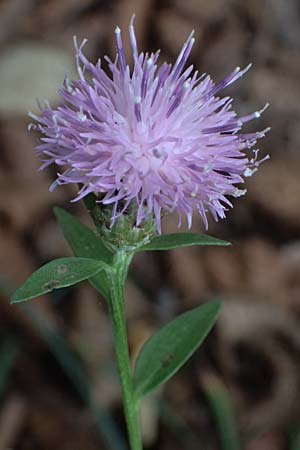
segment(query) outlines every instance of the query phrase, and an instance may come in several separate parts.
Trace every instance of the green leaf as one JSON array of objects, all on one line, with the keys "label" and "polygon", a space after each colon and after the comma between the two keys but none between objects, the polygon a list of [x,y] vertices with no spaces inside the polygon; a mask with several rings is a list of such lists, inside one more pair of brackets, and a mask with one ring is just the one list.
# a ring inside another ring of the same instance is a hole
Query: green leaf
[{"label": "green leaf", "polygon": [[55,207],[54,210],[55,215],[66,239],[74,252],[77,256],[101,260],[108,264],[112,262],[113,258],[113,254],[105,245],[102,238],[94,231],[82,223],[76,218],[61,208]]},{"label": "green leaf", "polygon": [[163,250],[167,250],[174,249],[179,247],[194,246],[208,246],[212,245],[221,246],[227,246],[231,243],[206,235],[202,235],[193,233],[175,233],[171,234],[156,236],[150,240],[150,242],[143,246],[138,249],[138,251]]},{"label": "green leaf", "polygon": [[105,265],[103,262],[92,259],[84,258],[71,257],[57,259],[43,266],[31,275],[28,279],[14,294],[11,301],[12,303],[16,303],[33,298],[52,291],[52,290],[73,285],[91,277],[101,270],[105,269]]},{"label": "green leaf", "polygon": [[162,328],[147,341],[143,347],[137,359],[133,380],[136,397],[139,400],[166,381],[179,370],[200,345],[208,334],[215,322],[220,306],[220,302],[214,301],[193,309],[182,314]]},{"label": "green leaf", "polygon": [[[76,256],[81,257],[87,257],[102,261],[108,264],[111,264],[113,260],[113,254],[105,245],[102,238],[72,215],[60,208],[55,207],[54,210],[55,215],[62,230],[65,238]],[[109,298],[109,292],[110,282],[105,271],[102,271],[88,280],[105,298]]]}]

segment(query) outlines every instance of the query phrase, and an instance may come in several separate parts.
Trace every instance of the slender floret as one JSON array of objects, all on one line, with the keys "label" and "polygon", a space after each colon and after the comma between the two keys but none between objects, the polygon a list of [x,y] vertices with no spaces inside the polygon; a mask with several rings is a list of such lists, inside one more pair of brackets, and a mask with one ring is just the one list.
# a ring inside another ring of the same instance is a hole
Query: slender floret
[{"label": "slender floret", "polygon": [[136,226],[149,217],[155,217],[157,231],[161,233],[161,217],[164,212],[177,211],[180,218],[185,215],[190,227],[193,213],[198,211],[207,228],[207,212],[211,213],[214,219],[224,218],[226,210],[232,205],[228,197],[239,197],[247,191],[239,188],[245,177],[251,176],[262,161],[257,159],[258,150],[250,150],[268,130],[245,134],[241,133],[244,123],[259,117],[268,105],[261,110],[239,118],[231,108],[232,99],[228,97],[218,97],[219,92],[243,76],[249,70],[250,65],[243,70],[237,68],[220,83],[216,85],[208,75],[198,76],[191,66],[185,67],[195,40],[192,32],[185,43],[174,65],[164,63],[158,67],[157,62],[159,53],[139,53],[132,20],[129,29],[129,33],[133,56],[133,69],[129,67],[125,57],[120,28],[115,29],[117,53],[114,63],[107,56],[108,71],[103,69],[101,60],[95,66],[87,60],[83,53],[84,40],[79,47],[75,38],[77,68],[79,80],[70,82],[67,78],[60,92],[61,105],[53,110],[48,103],[39,116],[31,115],[36,123],[30,126],[44,134],[36,151],[43,162],[42,169],[53,163],[64,168],[50,189],[69,183],[78,183],[82,186],[75,200],[79,200],[91,192],[96,194],[100,204],[112,205],[111,224],[132,205],[136,205]]}]

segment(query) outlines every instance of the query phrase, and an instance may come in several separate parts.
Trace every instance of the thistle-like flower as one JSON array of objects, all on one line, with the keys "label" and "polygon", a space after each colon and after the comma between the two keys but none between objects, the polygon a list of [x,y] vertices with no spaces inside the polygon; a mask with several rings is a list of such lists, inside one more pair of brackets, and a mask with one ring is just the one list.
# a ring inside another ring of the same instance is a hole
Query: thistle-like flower
[{"label": "thistle-like flower", "polygon": [[75,39],[77,65],[79,80],[70,82],[67,78],[61,91],[62,105],[53,110],[47,102],[40,116],[31,115],[37,123],[30,126],[43,133],[42,142],[36,149],[42,161],[41,169],[53,163],[65,167],[49,190],[61,184],[78,183],[82,186],[75,200],[79,200],[91,192],[96,194],[100,204],[112,205],[111,224],[131,206],[136,204],[136,226],[149,217],[155,217],[157,231],[161,233],[161,217],[163,212],[177,211],[180,219],[184,215],[191,227],[193,212],[198,212],[207,228],[207,212],[211,213],[214,219],[223,218],[227,209],[232,206],[228,196],[239,197],[247,191],[238,187],[245,177],[252,175],[262,161],[257,159],[258,150],[250,150],[267,131],[244,134],[240,132],[245,123],[260,116],[264,109],[239,118],[231,108],[232,99],[228,97],[221,98],[217,96],[219,92],[244,75],[250,66],[243,70],[237,68],[217,85],[206,75],[198,76],[192,65],[185,68],[190,53],[195,40],[192,32],[183,46],[174,65],[164,63],[158,67],[159,51],[151,54],[138,52],[132,19],[129,30],[134,63],[132,71],[125,59],[120,30],[117,26],[115,31],[117,54],[113,63],[108,57],[104,58],[108,64],[109,75],[104,71],[100,59],[95,66],[87,60],[82,50],[86,40],[79,47]]}]

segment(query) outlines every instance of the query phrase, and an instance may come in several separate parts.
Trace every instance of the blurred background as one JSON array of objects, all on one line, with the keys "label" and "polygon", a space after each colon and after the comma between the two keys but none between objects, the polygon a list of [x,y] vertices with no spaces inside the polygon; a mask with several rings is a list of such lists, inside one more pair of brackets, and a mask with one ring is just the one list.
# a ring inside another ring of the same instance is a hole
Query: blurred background
[{"label": "blurred background", "polygon": [[[142,414],[145,450],[300,450],[300,444],[300,175],[300,3],[296,0],[1,0],[0,5],[0,393],[0,450],[125,450],[125,441],[120,396],[114,361],[112,337],[105,304],[87,283],[30,302],[24,306],[9,306],[9,295],[37,267],[53,258],[71,255],[51,212],[54,205],[62,206],[88,224],[83,205],[68,202],[75,194],[71,187],[60,188],[50,195],[48,187],[55,177],[55,167],[40,173],[33,149],[39,137],[27,131],[27,111],[36,111],[36,99],[48,98],[53,106],[58,104],[57,92],[66,74],[75,79],[73,35],[89,39],[84,52],[92,60],[115,51],[113,31],[117,23],[123,29],[124,39],[131,15],[136,12],[136,29],[140,50],[162,49],[161,60],[173,61],[191,29],[196,30],[196,43],[190,59],[199,71],[210,73],[217,82],[235,68],[253,62],[251,71],[223,93],[235,97],[234,109],[243,115],[261,108],[268,101],[271,105],[260,120],[249,125],[249,132],[271,126],[272,130],[260,144],[262,157],[269,152],[272,156],[247,183],[248,194],[237,201],[225,222],[210,223],[209,234],[233,242],[230,248],[191,248],[162,253],[140,254],[134,259],[126,292],[130,347],[134,358],[142,344],[153,332],[180,312],[215,298],[223,300],[224,305],[216,327],[203,346],[177,376],[153,396],[145,400]],[[165,219],[164,232],[177,231],[177,220],[170,216]],[[193,231],[203,232],[202,223],[195,217]]]}]

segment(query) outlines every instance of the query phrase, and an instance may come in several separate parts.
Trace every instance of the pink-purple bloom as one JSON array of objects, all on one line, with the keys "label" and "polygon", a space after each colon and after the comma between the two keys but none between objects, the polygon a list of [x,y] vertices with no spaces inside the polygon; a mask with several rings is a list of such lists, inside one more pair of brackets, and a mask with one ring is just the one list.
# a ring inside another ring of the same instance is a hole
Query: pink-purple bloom
[{"label": "pink-purple bloom", "polygon": [[54,110],[47,104],[40,117],[31,115],[38,123],[32,126],[43,134],[42,143],[36,150],[43,162],[41,169],[53,163],[64,168],[50,189],[62,184],[75,183],[82,185],[76,201],[91,193],[96,193],[99,203],[112,205],[112,223],[127,210],[132,201],[136,204],[136,226],[149,217],[155,217],[158,232],[161,232],[161,217],[163,212],[177,211],[180,218],[184,215],[191,226],[193,212],[198,212],[207,228],[207,212],[211,213],[214,219],[223,218],[227,209],[232,206],[228,196],[237,197],[244,194],[245,190],[238,187],[245,177],[252,175],[261,162],[257,158],[258,149],[248,152],[267,131],[245,134],[240,132],[245,123],[260,116],[263,110],[239,118],[231,108],[232,99],[228,97],[221,98],[217,96],[220,91],[241,77],[248,69],[237,68],[217,85],[206,75],[199,76],[192,66],[185,67],[194,42],[193,31],[184,44],[174,65],[164,63],[158,67],[159,51],[151,54],[138,52],[132,20],[129,29],[134,64],[131,70],[125,58],[120,29],[115,30],[117,55],[113,63],[108,57],[104,58],[108,64],[109,74],[103,69],[100,59],[95,66],[85,58],[82,50],[86,40],[78,47],[75,39],[77,65],[79,80],[70,82],[67,78],[60,92],[62,104]]}]

